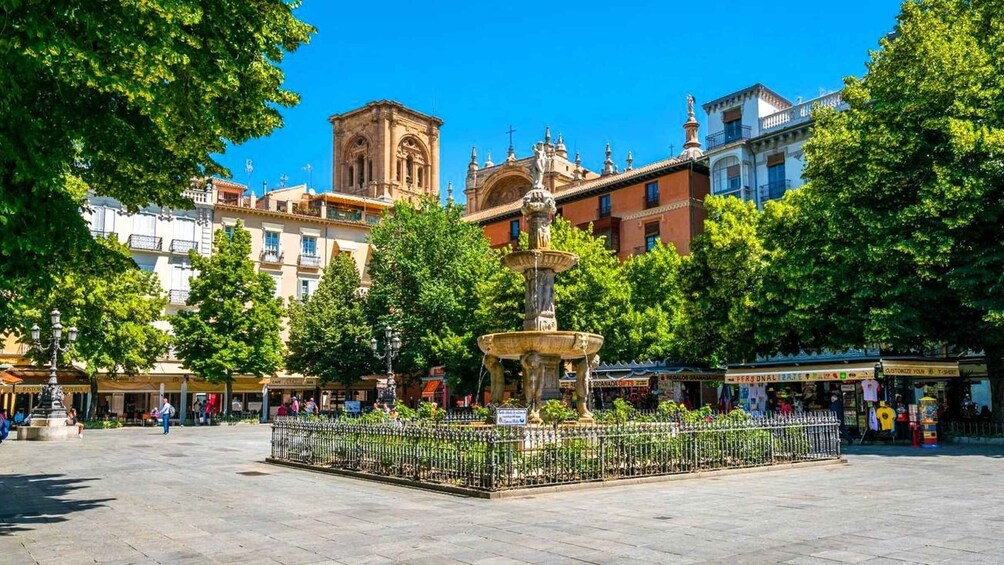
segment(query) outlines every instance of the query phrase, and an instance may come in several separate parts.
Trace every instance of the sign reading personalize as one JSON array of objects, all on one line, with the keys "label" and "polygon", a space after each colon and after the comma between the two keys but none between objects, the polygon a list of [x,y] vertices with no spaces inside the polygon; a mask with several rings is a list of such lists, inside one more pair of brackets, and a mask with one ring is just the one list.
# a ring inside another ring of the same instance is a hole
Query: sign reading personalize
[{"label": "sign reading personalize", "polygon": [[754,373],[725,374],[725,382],[732,384],[749,384],[772,383],[829,381],[841,381],[864,380],[874,378],[874,368],[869,369],[837,370],[814,370]]},{"label": "sign reading personalize", "polygon": [[495,421],[496,425],[505,426],[525,426],[527,423],[527,409],[523,408],[495,408]]}]

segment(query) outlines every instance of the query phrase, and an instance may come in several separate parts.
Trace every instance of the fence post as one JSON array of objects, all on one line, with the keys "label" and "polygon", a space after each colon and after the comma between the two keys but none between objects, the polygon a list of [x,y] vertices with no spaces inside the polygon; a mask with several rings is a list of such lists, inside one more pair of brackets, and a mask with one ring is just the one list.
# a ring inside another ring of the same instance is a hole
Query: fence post
[{"label": "fence post", "polygon": [[488,462],[489,481],[488,482],[489,490],[493,491],[497,490],[497,460],[496,443],[497,435],[494,429],[491,434],[487,436],[487,450],[486,454]]},{"label": "fence post", "polygon": [[599,455],[600,477],[601,480],[606,480],[607,476],[606,472],[605,459],[605,447],[606,433],[601,432],[599,436]]}]

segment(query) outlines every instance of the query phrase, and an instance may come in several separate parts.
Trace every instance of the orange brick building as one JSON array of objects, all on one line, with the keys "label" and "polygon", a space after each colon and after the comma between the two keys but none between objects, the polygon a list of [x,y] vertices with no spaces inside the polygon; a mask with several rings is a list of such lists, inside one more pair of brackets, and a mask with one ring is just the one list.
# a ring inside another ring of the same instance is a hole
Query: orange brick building
[{"label": "orange brick building", "polygon": [[[702,154],[697,136],[698,124],[693,114],[692,98],[689,102],[690,116],[685,125],[686,143],[680,156],[633,168],[629,159],[627,169],[619,173],[613,166],[608,145],[604,170],[599,175],[582,169],[577,155],[571,174],[550,174],[547,179],[556,200],[558,214],[579,228],[586,229],[592,224],[593,233],[604,236],[609,247],[615,250],[621,260],[648,250],[658,241],[674,245],[681,254],[689,254],[692,237],[702,231],[705,214],[703,202],[710,190],[709,169],[701,161]],[[493,247],[514,244],[527,225],[521,214],[522,196],[530,188],[528,180],[523,187],[519,179],[528,178],[523,161],[510,158],[506,163],[479,168],[472,160],[465,192],[468,198],[467,220],[482,226]],[[558,156],[551,164],[567,170],[560,138],[557,146],[551,146],[546,134],[544,143]],[[495,204],[481,209],[478,202]]]}]

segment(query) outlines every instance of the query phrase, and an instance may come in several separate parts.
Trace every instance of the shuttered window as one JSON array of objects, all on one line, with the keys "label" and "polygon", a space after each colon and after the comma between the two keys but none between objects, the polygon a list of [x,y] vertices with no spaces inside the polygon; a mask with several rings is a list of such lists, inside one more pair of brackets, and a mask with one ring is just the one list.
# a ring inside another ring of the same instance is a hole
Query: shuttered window
[{"label": "shuttered window", "polygon": [[785,163],[785,153],[775,153],[767,156],[767,166],[769,167]]}]

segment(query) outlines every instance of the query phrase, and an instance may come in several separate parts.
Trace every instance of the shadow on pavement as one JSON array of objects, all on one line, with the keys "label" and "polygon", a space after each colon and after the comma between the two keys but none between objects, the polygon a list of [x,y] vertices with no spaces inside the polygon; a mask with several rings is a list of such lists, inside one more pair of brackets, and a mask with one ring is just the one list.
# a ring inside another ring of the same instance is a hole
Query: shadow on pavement
[{"label": "shadow on pavement", "polygon": [[32,529],[31,525],[66,521],[71,513],[84,511],[102,506],[114,498],[95,499],[63,498],[64,496],[81,489],[87,488],[86,482],[99,479],[94,478],[68,478],[64,475],[46,474],[25,475],[21,474],[0,475],[0,537]]},{"label": "shadow on pavement", "polygon": [[850,455],[874,455],[894,457],[928,457],[951,456],[982,456],[994,458],[1004,458],[1004,446],[1000,445],[970,444],[958,444],[944,443],[935,448],[920,448],[903,445],[884,445],[880,444],[862,445],[844,445],[841,449],[842,453]]}]

